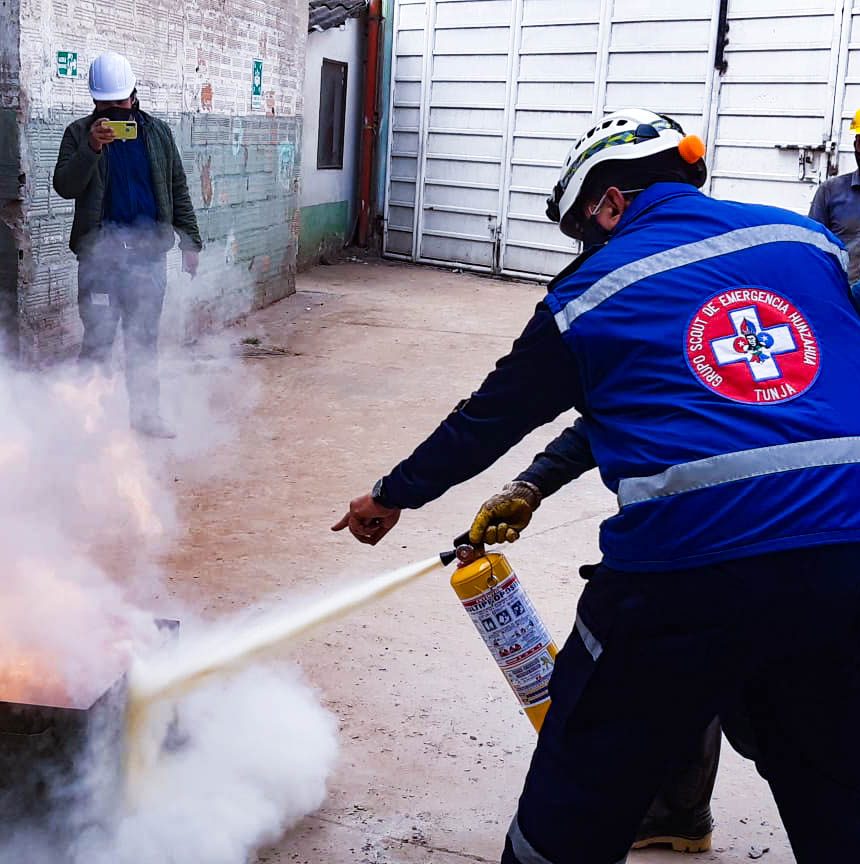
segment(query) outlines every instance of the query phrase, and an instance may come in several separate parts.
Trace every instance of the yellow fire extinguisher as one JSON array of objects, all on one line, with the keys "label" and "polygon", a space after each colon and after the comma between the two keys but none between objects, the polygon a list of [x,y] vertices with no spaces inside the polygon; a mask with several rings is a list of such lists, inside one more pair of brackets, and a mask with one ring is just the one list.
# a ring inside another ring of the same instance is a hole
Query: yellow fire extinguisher
[{"label": "yellow fire extinguisher", "polygon": [[446,566],[456,560],[459,566],[452,576],[451,585],[536,730],[540,729],[550,705],[548,686],[558,648],[505,556],[496,552],[486,552],[483,546],[472,546],[467,533],[454,540],[455,549],[441,554],[442,563]]}]

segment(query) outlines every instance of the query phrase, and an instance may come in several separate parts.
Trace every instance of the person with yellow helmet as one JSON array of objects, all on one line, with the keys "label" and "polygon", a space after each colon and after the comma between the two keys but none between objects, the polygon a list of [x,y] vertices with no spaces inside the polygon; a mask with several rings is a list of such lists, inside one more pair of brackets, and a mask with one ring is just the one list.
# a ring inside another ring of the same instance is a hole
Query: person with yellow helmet
[{"label": "person with yellow helmet", "polygon": [[857,169],[829,179],[820,185],[817,189],[810,207],[809,216],[822,224],[835,234],[844,243],[849,255],[848,279],[852,286],[852,293],[856,298],[858,293],[855,288],[860,278],[860,109],[855,114],[848,130],[854,135],[854,151]]},{"label": "person with yellow helmet", "polygon": [[[549,202],[548,217],[588,247],[578,261],[557,276],[521,335],[480,388],[367,494],[354,499],[336,529],[348,528],[359,541],[373,545],[397,524],[402,508],[418,508],[491,465],[532,430],[574,407],[602,481],[618,498],[618,511],[600,525],[601,563],[590,570],[569,638],[557,658],[549,687],[551,699],[500,864],[621,864],[661,786],[719,716],[732,744],[755,762],[774,794],[798,864],[840,861],[860,844],[860,577],[860,401],[853,395],[860,372],[860,320],[849,300],[845,247],[815,220],[779,208],[712,199],[698,191],[705,181],[704,147],[668,116],[631,108],[603,118],[574,143]],[[516,535],[505,512],[476,517],[469,534],[472,544]]]}]

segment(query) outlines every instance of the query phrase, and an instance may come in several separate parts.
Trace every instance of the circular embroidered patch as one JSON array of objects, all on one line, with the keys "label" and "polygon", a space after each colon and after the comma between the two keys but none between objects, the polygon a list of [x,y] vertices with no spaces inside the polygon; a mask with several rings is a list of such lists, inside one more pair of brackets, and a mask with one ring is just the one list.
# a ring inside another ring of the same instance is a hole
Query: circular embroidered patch
[{"label": "circular embroidered patch", "polygon": [[812,328],[803,314],[786,298],[766,288],[744,287],[729,290],[712,296],[694,315],[687,328],[685,346],[687,363],[694,376],[707,388],[733,401],[755,404],[778,403],[797,397],[813,384],[820,372],[820,349]]}]

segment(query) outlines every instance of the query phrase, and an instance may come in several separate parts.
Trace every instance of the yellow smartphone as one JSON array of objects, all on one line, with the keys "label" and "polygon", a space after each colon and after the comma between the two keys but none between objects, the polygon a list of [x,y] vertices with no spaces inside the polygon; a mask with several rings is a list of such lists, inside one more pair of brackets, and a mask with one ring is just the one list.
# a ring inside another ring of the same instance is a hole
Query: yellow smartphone
[{"label": "yellow smartphone", "polygon": [[107,127],[113,130],[115,135],[115,139],[123,141],[135,140],[138,136],[138,126],[136,121],[121,121],[103,120],[103,126]]}]

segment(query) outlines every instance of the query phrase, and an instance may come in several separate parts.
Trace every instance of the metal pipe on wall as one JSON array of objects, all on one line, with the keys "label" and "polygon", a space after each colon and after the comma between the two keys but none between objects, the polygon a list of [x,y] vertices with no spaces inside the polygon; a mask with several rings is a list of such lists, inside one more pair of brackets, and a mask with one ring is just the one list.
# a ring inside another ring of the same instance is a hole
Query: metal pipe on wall
[{"label": "metal pipe on wall", "polygon": [[382,20],[382,0],[370,0],[368,9],[367,32],[367,48],[364,86],[360,165],[359,172],[359,204],[358,245],[363,247],[368,245],[370,231],[374,153],[378,117],[377,106],[379,68],[380,27]]},{"label": "metal pipe on wall", "polygon": [[390,138],[392,86],[393,66],[394,0],[382,0],[382,13],[384,22],[390,22],[387,26],[383,23],[380,38],[380,68],[378,78],[378,132],[375,145],[373,191],[374,198],[371,212],[381,216],[385,213],[387,189],[389,153],[391,142]]}]

